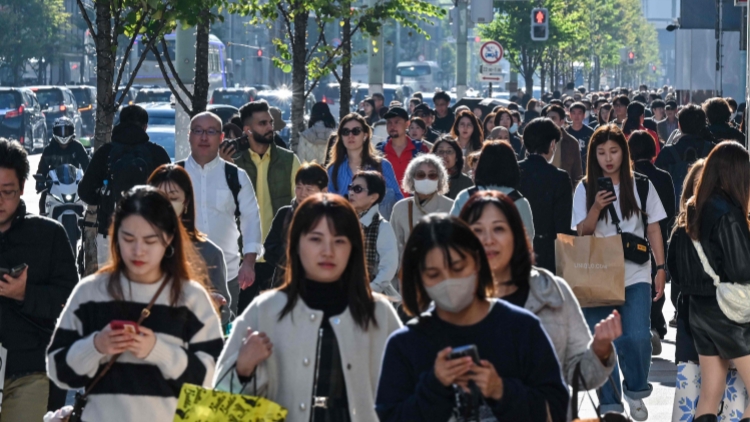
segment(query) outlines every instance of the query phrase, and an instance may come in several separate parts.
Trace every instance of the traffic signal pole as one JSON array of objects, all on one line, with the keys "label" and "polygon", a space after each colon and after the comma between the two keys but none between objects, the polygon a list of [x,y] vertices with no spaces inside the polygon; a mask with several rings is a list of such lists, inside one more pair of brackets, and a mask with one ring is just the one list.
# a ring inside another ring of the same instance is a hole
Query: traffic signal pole
[{"label": "traffic signal pole", "polygon": [[467,1],[463,0],[458,0],[456,6],[458,10],[458,35],[456,43],[457,60],[456,61],[456,94],[458,100],[462,99],[465,95],[467,88],[468,48],[467,49],[468,27]]},{"label": "traffic signal pole", "polygon": [[[371,96],[375,93],[383,93],[384,75],[384,53],[383,36],[381,31],[381,34],[375,37],[370,37],[368,44],[368,67],[369,71],[368,75],[369,89],[369,96]],[[379,0],[369,0],[368,3],[370,7],[375,7]],[[383,104],[388,108],[389,104]]]}]

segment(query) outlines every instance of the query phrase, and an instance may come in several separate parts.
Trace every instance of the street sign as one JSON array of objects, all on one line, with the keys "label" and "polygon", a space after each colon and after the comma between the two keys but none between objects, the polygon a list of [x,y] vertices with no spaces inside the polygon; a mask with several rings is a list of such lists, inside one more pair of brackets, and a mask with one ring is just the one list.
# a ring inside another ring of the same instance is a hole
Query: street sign
[{"label": "street sign", "polygon": [[483,63],[489,65],[493,65],[499,63],[502,59],[504,54],[504,50],[500,43],[493,41],[488,41],[481,45],[480,52],[480,57]]},{"label": "street sign", "polygon": [[420,62],[424,62],[425,60],[425,56],[422,54],[421,53],[418,57],[418,61]]},{"label": "street sign", "polygon": [[747,7],[748,3],[748,0],[734,0],[734,5],[736,6]]},{"label": "street sign", "polygon": [[503,79],[502,67],[499,65],[489,65],[484,64],[480,65],[479,80],[484,81],[501,82]]}]

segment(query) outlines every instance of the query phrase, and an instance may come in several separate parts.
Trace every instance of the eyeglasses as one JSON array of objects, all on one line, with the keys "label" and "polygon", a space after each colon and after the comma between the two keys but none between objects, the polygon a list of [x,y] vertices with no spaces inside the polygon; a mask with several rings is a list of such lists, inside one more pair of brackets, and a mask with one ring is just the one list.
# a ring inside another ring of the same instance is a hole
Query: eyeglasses
[{"label": "eyeglasses", "polygon": [[3,190],[5,191],[0,191],[0,199],[4,200],[10,200],[15,199],[16,195],[21,191],[17,190]]},{"label": "eyeglasses", "polygon": [[213,129],[213,128],[205,130],[201,128],[190,129],[191,134],[193,134],[197,136],[201,136],[205,134],[209,136],[215,136],[223,132],[220,131],[222,130]]},{"label": "eyeglasses", "polygon": [[441,156],[450,156],[455,155],[456,151],[451,148],[452,149],[440,149],[436,150],[436,155]]},{"label": "eyeglasses", "polygon": [[360,185],[358,185],[350,184],[348,187],[348,191],[357,194],[367,191],[368,190],[364,187]]},{"label": "eyeglasses", "polygon": [[351,134],[355,135],[353,136],[358,136],[363,133],[363,129],[362,129],[358,127],[353,129],[345,128],[341,129],[341,135],[344,136],[348,136]]},{"label": "eyeglasses", "polygon": [[424,171],[418,171],[415,175],[415,180],[425,180],[423,179],[427,178],[430,180],[437,180],[439,176],[436,172],[431,172],[426,174]]}]

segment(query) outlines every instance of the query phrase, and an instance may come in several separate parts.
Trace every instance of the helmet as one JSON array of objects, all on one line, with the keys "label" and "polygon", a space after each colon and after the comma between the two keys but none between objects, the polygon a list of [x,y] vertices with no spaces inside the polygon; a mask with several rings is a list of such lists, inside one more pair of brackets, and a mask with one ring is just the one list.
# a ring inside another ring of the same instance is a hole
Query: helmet
[{"label": "helmet", "polygon": [[75,135],[75,130],[73,122],[69,118],[65,117],[62,117],[55,120],[52,133],[53,133],[53,138],[59,143],[64,145],[68,143]]}]

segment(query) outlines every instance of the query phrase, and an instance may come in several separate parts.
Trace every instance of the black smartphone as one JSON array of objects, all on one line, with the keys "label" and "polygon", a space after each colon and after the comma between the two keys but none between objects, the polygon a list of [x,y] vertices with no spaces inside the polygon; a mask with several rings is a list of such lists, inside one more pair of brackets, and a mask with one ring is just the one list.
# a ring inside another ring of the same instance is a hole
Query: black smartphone
[{"label": "black smartphone", "polygon": [[453,348],[448,358],[450,360],[465,357],[471,357],[473,361],[476,365],[480,365],[480,361],[478,351],[475,345],[460,346],[462,347]]},{"label": "black smartphone", "polygon": [[22,272],[26,269],[27,265],[27,264],[24,263],[10,269],[2,268],[0,268],[0,277],[1,277],[6,274],[9,274],[12,278],[16,278],[20,276]]},{"label": "black smartphone", "polygon": [[599,191],[606,191],[615,194],[614,186],[611,178],[609,177],[599,177],[597,180]]}]

